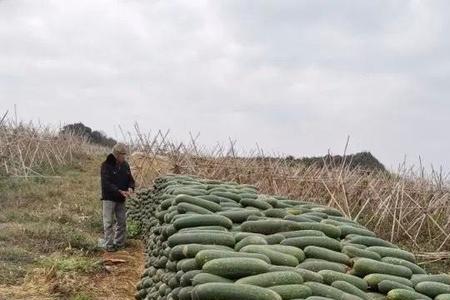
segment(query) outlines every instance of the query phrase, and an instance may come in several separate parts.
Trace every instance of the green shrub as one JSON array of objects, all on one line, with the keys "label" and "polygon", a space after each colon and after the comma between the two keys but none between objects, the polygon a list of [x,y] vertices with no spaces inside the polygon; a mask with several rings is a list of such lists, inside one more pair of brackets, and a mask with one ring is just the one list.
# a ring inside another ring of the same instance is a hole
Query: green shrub
[{"label": "green shrub", "polygon": [[127,220],[127,234],[128,238],[140,238],[141,233],[142,229],[139,223],[136,222],[131,220]]}]

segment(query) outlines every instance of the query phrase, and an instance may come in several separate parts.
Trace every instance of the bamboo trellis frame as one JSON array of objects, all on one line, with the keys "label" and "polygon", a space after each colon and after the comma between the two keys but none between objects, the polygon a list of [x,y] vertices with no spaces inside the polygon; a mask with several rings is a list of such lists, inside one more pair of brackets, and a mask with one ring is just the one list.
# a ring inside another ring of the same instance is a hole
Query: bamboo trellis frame
[{"label": "bamboo trellis frame", "polygon": [[[350,169],[348,164],[332,165],[332,162],[324,161],[323,167],[298,165],[290,165],[281,157],[268,158],[262,150],[258,149],[246,155],[239,156],[235,141],[230,141],[228,146],[218,145],[209,150],[198,144],[198,138],[191,135],[188,143],[172,142],[168,137],[168,132],[157,131],[154,135],[143,134],[137,126],[133,134],[128,134],[128,141],[132,149],[139,151],[144,159],[140,161],[141,167],[137,175],[138,181],[145,185],[149,185],[155,177],[168,171],[178,173],[189,174],[214,179],[228,180],[256,185],[262,193],[284,195],[296,199],[306,199],[333,206],[341,210],[344,215],[356,220],[374,230],[379,236],[396,243],[406,244],[416,251],[443,253],[450,250],[450,191],[446,177],[441,173],[432,172],[427,176],[421,166],[420,172],[415,172],[413,168],[400,167],[396,174],[366,170],[358,168]],[[154,168],[162,158],[167,168]]]},{"label": "bamboo trellis frame", "polygon": [[[351,169],[348,164],[335,165],[330,161],[324,161],[322,168],[312,165],[290,164],[280,156],[268,155],[259,147],[247,153],[238,152],[236,141],[230,140],[228,145],[217,144],[210,150],[198,142],[199,135],[190,134],[188,142],[173,141],[169,135],[169,131],[144,134],[136,124],[133,133],[123,134],[132,150],[140,152],[142,158],[137,166],[136,179],[143,185],[150,185],[156,176],[170,172],[196,175],[201,177],[253,184],[263,193],[283,195],[296,199],[306,199],[338,208],[347,216],[365,225],[387,240],[410,246],[415,252],[434,253],[436,257],[444,257],[450,250],[450,195],[447,177],[440,172],[432,171],[428,176],[422,167],[417,171],[402,165],[395,174],[365,170],[358,168]],[[88,144],[85,140],[73,135],[59,135],[57,131],[41,125],[19,123],[15,121],[8,120],[5,113],[0,119],[0,176],[14,176],[20,178],[26,178],[46,176],[56,177],[52,171],[58,166],[73,163],[79,156],[106,150]],[[43,166],[51,171],[45,173],[40,172]]]}]

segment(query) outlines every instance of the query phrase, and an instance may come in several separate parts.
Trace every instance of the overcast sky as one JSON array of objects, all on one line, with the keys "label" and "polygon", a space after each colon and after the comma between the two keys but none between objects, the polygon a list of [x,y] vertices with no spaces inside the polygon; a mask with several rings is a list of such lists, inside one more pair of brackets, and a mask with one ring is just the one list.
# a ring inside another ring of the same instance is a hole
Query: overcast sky
[{"label": "overcast sky", "polygon": [[427,164],[442,165],[450,171],[450,1],[403,1],[395,0],[341,1],[297,0],[252,1],[212,0],[208,1],[94,0],[27,0],[0,0],[0,112],[12,109],[15,103],[22,119],[54,124],[80,122],[113,136],[118,125],[129,129],[137,121],[144,130],[170,129],[174,138],[183,139],[191,132],[200,132],[200,143],[210,145],[236,138],[238,147],[252,149],[258,143],[265,151],[298,156],[323,155],[330,149],[335,153],[343,153],[347,135],[350,135],[350,152],[369,150],[386,165],[395,167],[406,155],[411,163],[421,154]]}]

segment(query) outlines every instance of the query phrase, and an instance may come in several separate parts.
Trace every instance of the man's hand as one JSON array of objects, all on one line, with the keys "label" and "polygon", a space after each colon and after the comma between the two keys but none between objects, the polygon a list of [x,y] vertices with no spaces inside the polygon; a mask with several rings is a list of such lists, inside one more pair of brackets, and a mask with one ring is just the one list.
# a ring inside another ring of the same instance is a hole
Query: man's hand
[{"label": "man's hand", "polygon": [[129,196],[133,195],[134,191],[132,188],[129,188],[128,191]]},{"label": "man's hand", "polygon": [[129,196],[129,192],[120,190],[119,191],[124,198],[130,197]]}]

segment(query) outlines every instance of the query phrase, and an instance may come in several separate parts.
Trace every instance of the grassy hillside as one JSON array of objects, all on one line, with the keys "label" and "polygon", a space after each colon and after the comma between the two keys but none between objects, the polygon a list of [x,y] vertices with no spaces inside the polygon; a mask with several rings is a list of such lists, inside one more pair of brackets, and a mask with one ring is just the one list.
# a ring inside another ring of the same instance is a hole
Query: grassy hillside
[{"label": "grassy hillside", "polygon": [[350,154],[345,156],[337,155],[328,155],[321,157],[307,157],[294,160],[307,166],[316,165],[317,167],[332,166],[340,166],[342,165],[347,166],[351,169],[360,168],[364,170],[377,171],[384,171],[386,170],[383,164],[374,156],[369,152],[358,152],[360,153]]},{"label": "grassy hillside", "polygon": [[[38,177],[29,179],[9,177],[1,177],[0,188],[2,195],[0,206],[0,295],[7,294],[9,299],[20,299],[24,296],[37,298],[54,297],[64,299],[98,299],[97,295],[109,296],[113,294],[122,295],[121,299],[131,298],[143,255],[141,245],[135,240],[129,249],[128,261],[123,270],[116,270],[105,267],[103,251],[97,248],[98,239],[102,234],[101,211],[101,202],[99,198],[99,165],[103,157],[96,155],[82,159],[73,165],[57,169],[53,177]],[[129,282],[115,289],[110,286],[114,283],[104,279],[113,276],[125,276]],[[132,258],[140,260],[133,262]]]},{"label": "grassy hillside", "polygon": [[299,166],[321,168],[325,167],[331,169],[338,167],[348,168],[351,170],[357,169],[364,170],[368,172],[375,171],[386,171],[385,166],[374,156],[369,152],[361,152],[353,154],[348,154],[344,156],[338,155],[331,155],[329,154],[324,156],[306,157],[296,158],[291,155],[282,158],[272,157],[261,157],[260,160],[269,160],[278,161],[293,166]]}]

